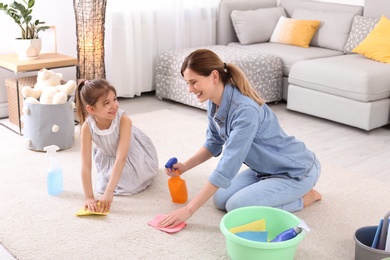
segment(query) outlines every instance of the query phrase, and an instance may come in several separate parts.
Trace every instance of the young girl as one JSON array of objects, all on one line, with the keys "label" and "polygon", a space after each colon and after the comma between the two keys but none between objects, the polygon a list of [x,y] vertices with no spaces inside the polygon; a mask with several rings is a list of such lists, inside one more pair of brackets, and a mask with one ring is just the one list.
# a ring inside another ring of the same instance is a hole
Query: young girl
[{"label": "young girl", "polygon": [[[153,178],[158,171],[158,162],[156,150],[150,138],[132,124],[131,120],[123,111],[118,108],[118,102],[115,89],[110,83],[103,79],[97,79],[95,80],[87,80],[80,83],[76,93],[76,110],[80,121],[81,131],[81,145],[82,167],[81,171],[83,187],[85,196],[85,203],[84,208],[94,212],[98,210],[97,202],[100,202],[99,208],[100,212],[109,212],[114,195],[121,195],[138,193],[143,190],[151,183]],[[92,156],[98,174],[97,179],[97,192],[103,194],[99,200],[95,199],[93,191],[91,174],[92,168]]]},{"label": "young girl", "polygon": [[[209,100],[208,113],[209,122],[206,141],[200,149],[191,157],[187,161],[173,165],[181,174],[215,156],[221,156],[216,168],[211,174],[202,190],[185,206],[169,214],[158,224],[162,227],[174,227],[187,219],[210,198],[214,195],[214,203],[219,209],[230,211],[237,208],[247,206],[268,206],[283,209],[291,212],[300,210],[316,201],[321,199],[321,195],[313,189],[320,175],[320,164],[314,153],[307,149],[304,143],[285,133],[280,126],[274,113],[254,90],[241,70],[236,65],[224,63],[215,53],[207,49],[200,49],[190,54],[184,61],[181,69],[181,73],[188,85],[189,91],[195,95],[201,103]],[[247,165],[248,169],[237,174],[243,164]],[[169,169],[165,172],[171,176],[173,172]]]}]

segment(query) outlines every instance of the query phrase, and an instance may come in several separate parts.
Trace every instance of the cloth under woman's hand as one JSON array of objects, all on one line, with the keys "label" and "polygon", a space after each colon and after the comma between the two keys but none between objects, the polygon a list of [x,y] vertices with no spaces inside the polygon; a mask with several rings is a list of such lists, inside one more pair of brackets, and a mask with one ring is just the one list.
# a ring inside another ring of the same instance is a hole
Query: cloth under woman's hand
[{"label": "cloth under woman's hand", "polygon": [[183,207],[174,211],[169,214],[162,220],[161,221],[158,226],[161,227],[168,228],[172,228],[184,222],[191,217],[193,213],[186,207]]}]

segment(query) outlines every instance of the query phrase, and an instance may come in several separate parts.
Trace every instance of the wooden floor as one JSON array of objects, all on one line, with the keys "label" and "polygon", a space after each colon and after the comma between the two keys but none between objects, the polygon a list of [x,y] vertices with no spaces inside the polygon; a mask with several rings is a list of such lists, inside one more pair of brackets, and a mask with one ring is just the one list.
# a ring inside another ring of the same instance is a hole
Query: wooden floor
[{"label": "wooden floor", "polygon": [[[364,174],[380,180],[390,182],[390,126],[388,125],[368,132],[360,129],[319,118],[296,112],[287,110],[285,101],[277,104],[269,104],[279,119],[280,123],[287,134],[292,135],[303,141],[311,150],[315,152],[322,165],[325,165],[350,172]],[[206,111],[168,100],[161,100],[156,97],[153,91],[134,98],[128,99],[120,99],[120,103],[131,113],[146,112],[162,108],[166,108],[185,111],[192,110],[196,111],[196,114],[204,115],[206,121]]]}]

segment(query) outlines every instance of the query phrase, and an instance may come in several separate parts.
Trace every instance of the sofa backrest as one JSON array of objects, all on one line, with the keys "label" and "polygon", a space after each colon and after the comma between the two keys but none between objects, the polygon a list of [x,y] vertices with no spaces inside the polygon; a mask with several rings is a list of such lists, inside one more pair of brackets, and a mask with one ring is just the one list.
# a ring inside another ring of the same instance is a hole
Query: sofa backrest
[{"label": "sofa backrest", "polygon": [[383,15],[390,19],[390,1],[388,0],[365,0],[364,3],[364,16],[376,18],[380,18]]},{"label": "sofa backrest", "polygon": [[354,15],[363,15],[363,7],[359,6],[342,4],[302,0],[280,0],[280,4],[285,10],[287,15],[293,19],[314,20],[320,20],[321,22],[319,27],[310,44],[310,45],[320,47],[341,51],[343,50],[348,38],[351,28]]},{"label": "sofa backrest", "polygon": [[[286,12],[290,18],[295,8],[303,8],[317,10],[328,11],[341,12],[352,13],[360,15],[362,15],[363,11],[363,7],[361,6],[343,4],[335,3],[320,2],[316,1],[302,0],[280,0],[280,6],[284,7]],[[371,0],[374,1],[378,1],[376,0]],[[385,1],[387,0],[383,0],[381,1]],[[369,0],[364,0],[367,1]]]},{"label": "sofa backrest", "polygon": [[217,38],[217,44],[226,45],[231,42],[239,42],[237,37],[232,23],[231,16],[231,12],[234,10],[255,10],[261,8],[277,7],[277,0],[260,0],[262,1],[256,0],[221,0],[219,5],[217,17],[217,34],[216,32]]}]

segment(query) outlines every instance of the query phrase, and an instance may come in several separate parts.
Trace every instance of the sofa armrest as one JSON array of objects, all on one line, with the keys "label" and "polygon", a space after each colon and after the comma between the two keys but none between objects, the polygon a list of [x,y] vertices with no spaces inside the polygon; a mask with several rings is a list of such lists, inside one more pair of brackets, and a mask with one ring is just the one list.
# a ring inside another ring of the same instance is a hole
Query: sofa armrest
[{"label": "sofa armrest", "polygon": [[249,10],[254,10],[262,8],[268,8],[277,6],[277,0],[221,0],[219,5],[217,17],[217,45],[226,45],[231,42],[239,42],[237,37],[232,23],[231,16],[231,12],[234,10],[238,10],[242,11]]}]

